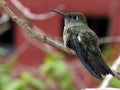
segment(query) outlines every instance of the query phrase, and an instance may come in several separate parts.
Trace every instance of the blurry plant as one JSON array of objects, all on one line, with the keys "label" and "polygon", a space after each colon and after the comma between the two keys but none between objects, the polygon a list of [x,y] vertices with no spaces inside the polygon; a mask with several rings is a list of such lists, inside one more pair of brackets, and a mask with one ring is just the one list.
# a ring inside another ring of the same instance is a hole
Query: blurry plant
[{"label": "blurry plant", "polygon": [[111,66],[113,63],[115,58],[113,57],[114,51],[112,48],[108,47],[104,49],[102,53],[104,57],[108,64],[109,63]]},{"label": "blurry plant", "polygon": [[106,48],[104,48],[106,49],[102,52],[105,58],[109,57],[109,56],[113,55],[113,49],[112,49],[108,47]]},{"label": "blurry plant", "polygon": [[59,53],[51,53],[53,54],[49,54],[45,59],[43,64],[41,65],[39,71],[40,69],[40,75],[37,76],[41,76],[39,77],[44,76],[46,77],[44,79],[38,78],[37,78],[33,76],[29,73],[27,71],[25,72],[26,71],[21,72],[18,78],[12,77],[11,78],[11,73],[13,69],[12,64],[8,62],[6,63],[0,64],[0,90],[75,90],[74,84],[73,83],[72,78],[69,73],[68,69],[65,63],[62,59],[63,59],[63,55]]},{"label": "blurry plant", "polygon": [[12,68],[10,64],[6,63],[4,64],[0,64],[0,90],[5,90],[5,88],[9,83],[11,80],[11,78],[9,76],[9,72],[10,72]]},{"label": "blurry plant", "polygon": [[41,66],[40,71],[44,76],[45,74],[46,80],[47,78],[47,83],[49,84],[53,83],[54,85],[57,89],[58,90],[75,90],[75,88],[73,84],[72,78],[64,61],[63,60],[63,55],[60,53],[49,53],[49,54],[45,59],[44,64]]},{"label": "blurry plant", "polygon": [[1,64],[0,67],[0,90],[31,90],[29,89],[25,89],[28,87],[26,87],[24,82],[22,81],[24,80],[16,79],[12,79],[10,75],[10,74],[12,70],[13,69],[11,64],[9,63],[3,63],[5,64]]},{"label": "blurry plant", "polygon": [[[39,80],[39,79],[32,76],[27,72],[23,72],[21,75],[21,77],[25,84],[31,86],[31,88],[33,88],[35,90],[45,90],[46,86],[43,81]],[[33,89],[28,89],[31,90]],[[26,90],[27,90],[27,89],[26,88]]]}]

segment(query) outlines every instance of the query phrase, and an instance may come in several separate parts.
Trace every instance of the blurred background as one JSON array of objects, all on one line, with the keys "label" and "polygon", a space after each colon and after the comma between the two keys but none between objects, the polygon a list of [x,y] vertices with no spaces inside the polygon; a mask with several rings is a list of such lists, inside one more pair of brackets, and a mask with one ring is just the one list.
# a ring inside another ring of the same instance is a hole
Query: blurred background
[{"label": "blurred background", "polygon": [[[0,90],[79,90],[83,88],[95,88],[100,86],[103,80],[98,80],[91,75],[85,68],[77,57],[73,56],[69,56],[53,47],[42,42],[32,38],[25,32],[14,22],[11,19],[5,12],[1,10],[0,13],[0,70]],[[19,16],[24,19],[29,23],[32,28],[43,34],[50,36],[52,38],[62,42],[62,35],[64,24],[64,19],[60,15],[53,13],[48,10],[52,9],[56,9],[66,13],[73,12],[79,12],[83,13],[86,17],[88,22],[89,27],[96,32],[100,39],[100,47],[105,58],[107,63],[111,66],[113,65],[120,52],[120,38],[119,40],[120,32],[120,0],[73,0],[33,0],[6,0],[9,6],[17,16]],[[117,79],[113,78],[108,85],[109,87],[113,87],[120,88],[120,83]],[[107,37],[107,39],[104,38]]]}]

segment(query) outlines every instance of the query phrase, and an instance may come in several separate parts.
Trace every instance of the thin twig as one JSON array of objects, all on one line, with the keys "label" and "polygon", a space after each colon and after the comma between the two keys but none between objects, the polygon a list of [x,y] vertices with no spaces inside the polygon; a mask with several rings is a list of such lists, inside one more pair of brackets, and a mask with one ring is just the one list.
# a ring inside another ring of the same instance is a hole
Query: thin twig
[{"label": "thin twig", "polygon": [[109,37],[103,37],[99,39],[99,44],[112,43],[117,43],[115,42],[120,43],[120,37],[119,36],[117,37],[107,36]]},{"label": "thin twig", "polygon": [[[25,7],[21,2],[20,0],[11,0],[12,4],[21,12],[22,12],[22,14],[26,17],[30,19],[39,20],[45,20],[50,18],[56,15],[55,13],[50,12],[46,13],[42,13],[38,14],[39,13],[36,14],[29,11],[32,11],[28,9],[30,8]],[[61,4],[55,8],[58,10],[64,10],[65,9],[65,5],[63,4]]]},{"label": "thin twig", "polygon": [[[0,0],[0,6],[12,19],[14,21],[19,25],[22,29],[23,30],[29,35],[34,38],[44,42],[50,45],[59,49],[60,50],[65,52],[70,55],[76,55],[75,51],[74,51],[71,49],[66,47],[61,43],[56,40],[54,40],[47,36],[43,34],[39,33],[35,30],[32,29],[26,21],[19,17],[10,9],[5,0]],[[115,76],[119,78],[120,76],[118,73],[113,71],[115,74]]]}]

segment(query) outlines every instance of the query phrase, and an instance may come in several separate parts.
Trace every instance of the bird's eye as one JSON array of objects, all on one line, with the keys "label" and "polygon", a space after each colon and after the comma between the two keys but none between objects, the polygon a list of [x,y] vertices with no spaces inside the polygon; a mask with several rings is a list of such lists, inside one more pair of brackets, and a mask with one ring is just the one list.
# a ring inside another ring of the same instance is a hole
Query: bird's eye
[{"label": "bird's eye", "polygon": [[74,16],[72,17],[74,20],[78,20],[80,18],[78,16]]},{"label": "bird's eye", "polygon": [[78,20],[78,16],[70,15],[68,15],[69,18],[74,20]]}]

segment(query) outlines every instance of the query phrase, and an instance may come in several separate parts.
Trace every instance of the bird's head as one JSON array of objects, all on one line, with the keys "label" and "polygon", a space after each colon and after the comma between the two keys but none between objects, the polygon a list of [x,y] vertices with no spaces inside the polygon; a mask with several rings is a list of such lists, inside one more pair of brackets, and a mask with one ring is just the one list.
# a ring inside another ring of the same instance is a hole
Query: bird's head
[{"label": "bird's head", "polygon": [[77,23],[82,23],[87,24],[87,21],[85,17],[82,13],[78,12],[72,12],[67,14],[57,10],[50,10],[57,13],[61,15],[65,18],[65,24],[74,23],[72,24]]}]

